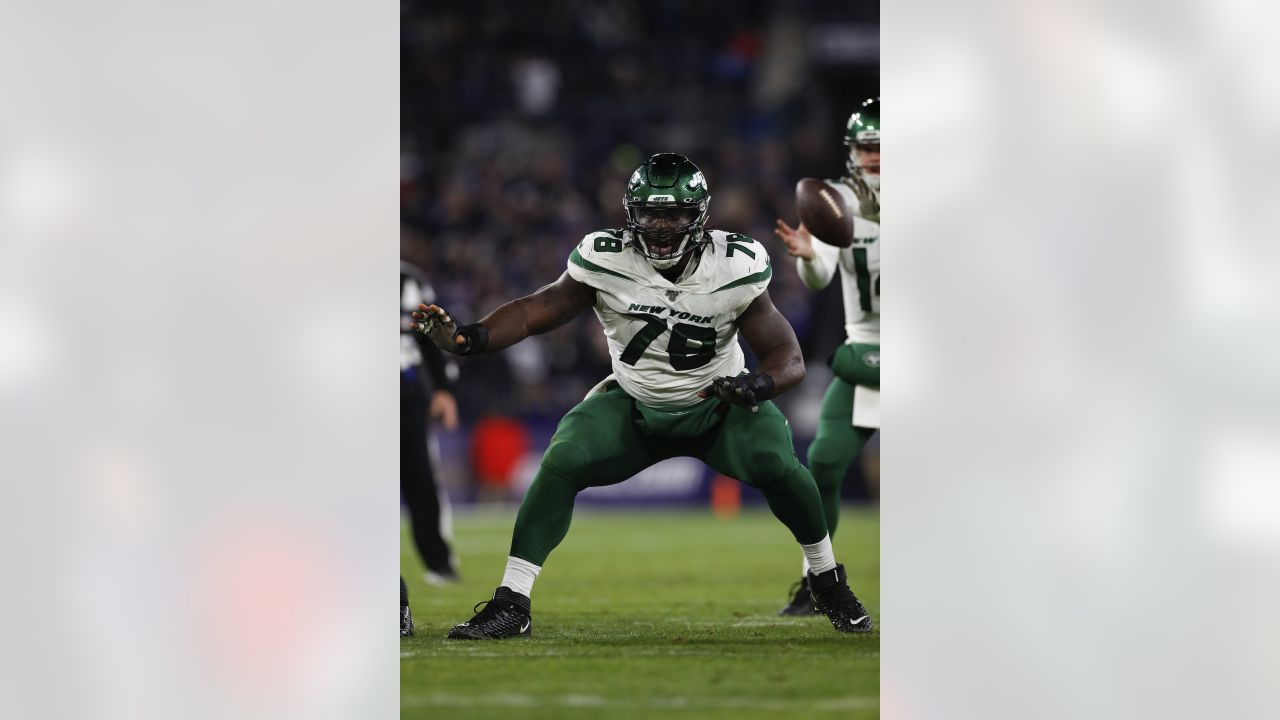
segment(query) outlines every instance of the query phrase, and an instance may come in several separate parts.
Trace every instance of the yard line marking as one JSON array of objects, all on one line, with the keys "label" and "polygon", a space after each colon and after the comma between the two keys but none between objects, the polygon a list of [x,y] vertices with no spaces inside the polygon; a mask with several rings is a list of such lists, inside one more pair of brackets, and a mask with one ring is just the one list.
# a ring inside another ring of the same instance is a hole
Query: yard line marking
[{"label": "yard line marking", "polygon": [[646,709],[744,709],[844,711],[858,709],[873,709],[879,707],[879,698],[874,696],[851,696],[820,699],[785,699],[766,697],[686,697],[678,696],[648,699],[638,698],[608,698],[599,696],[574,694],[544,697],[513,693],[478,696],[463,696],[437,693],[429,695],[401,697],[401,707],[428,707],[437,706],[460,707],[585,707],[623,710]]}]

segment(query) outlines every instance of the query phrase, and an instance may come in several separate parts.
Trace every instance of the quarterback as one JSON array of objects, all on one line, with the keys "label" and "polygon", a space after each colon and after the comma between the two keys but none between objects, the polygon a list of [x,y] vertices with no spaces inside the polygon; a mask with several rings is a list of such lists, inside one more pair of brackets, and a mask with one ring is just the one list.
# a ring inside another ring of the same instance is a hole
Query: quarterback
[{"label": "quarterback", "polygon": [[[594,309],[606,333],[614,370],[560,421],[519,511],[502,583],[473,618],[450,629],[450,639],[497,639],[531,635],[531,590],[545,560],[567,534],[577,493],[586,488],[620,483],[661,460],[677,456],[700,458],[717,471],[760,489],[776,517],[791,531],[807,559],[813,604],[841,632],[871,632],[873,621],[847,585],[845,570],[834,558],[817,486],[795,454],[787,421],[770,399],[804,379],[804,364],[793,330],[771,302],[767,289],[772,272],[767,251],[749,236],[706,229],[710,195],[703,173],[684,156],[664,153],[651,157],[631,176],[624,194],[625,228],[588,233],[569,255],[566,271],[554,282],[527,296],[503,305],[478,322],[462,325],[437,305],[425,305],[414,315],[418,329],[444,350],[461,355],[499,351],[532,335],[551,331],[589,309]],[[747,372],[737,337],[740,331],[760,361],[758,372]]]},{"label": "quarterback", "polygon": [[[785,243],[789,254],[796,257],[797,272],[808,287],[817,291],[829,284],[838,268],[841,275],[847,339],[830,360],[834,376],[822,403],[818,433],[809,449],[808,464],[821,493],[828,530],[834,535],[838,523],[841,483],[860,449],[879,428],[880,304],[879,202],[880,184],[880,98],[866,99],[849,119],[844,141],[848,148],[847,176],[828,182],[851,211],[853,245],[843,249],[816,240],[803,224],[793,229],[779,218],[775,232]],[[807,557],[803,577],[781,615],[802,615],[814,612]]]}]

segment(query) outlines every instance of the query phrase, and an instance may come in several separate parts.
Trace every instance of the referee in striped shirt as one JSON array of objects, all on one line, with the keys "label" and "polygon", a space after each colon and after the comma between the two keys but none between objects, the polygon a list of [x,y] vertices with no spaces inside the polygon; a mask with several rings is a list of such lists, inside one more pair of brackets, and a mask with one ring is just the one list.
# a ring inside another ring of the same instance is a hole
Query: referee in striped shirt
[{"label": "referee in striped shirt", "polygon": [[457,404],[451,391],[458,369],[423,334],[412,331],[410,313],[418,309],[418,304],[435,302],[434,292],[421,269],[402,260],[400,281],[401,327],[401,399],[400,403],[401,495],[408,512],[415,546],[427,569],[426,581],[432,585],[457,581],[455,559],[449,546],[449,509],[448,500],[438,482],[436,469],[428,441],[430,420],[435,419],[446,429],[453,429],[458,423]]}]

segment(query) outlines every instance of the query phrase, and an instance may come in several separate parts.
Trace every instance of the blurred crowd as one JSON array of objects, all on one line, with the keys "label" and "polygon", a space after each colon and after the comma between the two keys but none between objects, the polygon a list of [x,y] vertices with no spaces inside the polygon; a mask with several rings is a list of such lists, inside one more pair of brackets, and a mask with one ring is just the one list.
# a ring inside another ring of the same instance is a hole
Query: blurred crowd
[{"label": "blurred crowd", "polygon": [[[485,13],[469,2],[405,3],[402,21],[402,257],[422,267],[434,283],[440,303],[468,322],[557,278],[570,251],[587,231],[621,225],[623,184],[645,157],[664,150],[688,155],[705,173],[712,193],[710,226],[749,234],[765,244],[777,265],[790,264],[772,232],[775,217],[794,220],[793,187],[801,176],[837,177],[843,170],[842,124],[856,98],[877,93],[875,63],[834,62],[815,55],[814,37],[832,37],[831,27],[864,27],[878,19],[876,4],[817,2],[654,2],[561,0],[503,5],[503,13]],[[499,354],[468,359],[464,380],[458,391],[465,418],[499,411],[555,420],[610,370],[607,349],[596,319],[590,313],[564,327]],[[774,301],[793,323],[808,354],[823,355],[842,339],[840,308],[834,293],[809,294],[793,272],[777,272],[770,288]]]}]

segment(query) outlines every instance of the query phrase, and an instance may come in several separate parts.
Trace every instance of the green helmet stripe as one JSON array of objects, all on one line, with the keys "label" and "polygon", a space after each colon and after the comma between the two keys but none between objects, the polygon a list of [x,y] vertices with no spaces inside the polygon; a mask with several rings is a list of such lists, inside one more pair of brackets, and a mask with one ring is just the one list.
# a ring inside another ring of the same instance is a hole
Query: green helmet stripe
[{"label": "green helmet stripe", "polygon": [[864,99],[858,109],[852,113],[847,123],[844,140],[846,144],[878,144],[880,140],[880,97]]}]

